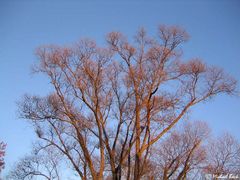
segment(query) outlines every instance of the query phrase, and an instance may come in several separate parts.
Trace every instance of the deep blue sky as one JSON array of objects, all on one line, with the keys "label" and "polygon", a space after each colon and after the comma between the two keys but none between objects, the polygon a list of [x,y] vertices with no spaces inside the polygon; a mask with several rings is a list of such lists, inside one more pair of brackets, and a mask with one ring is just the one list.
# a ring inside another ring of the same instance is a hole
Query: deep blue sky
[{"label": "deep blue sky", "polygon": [[[144,26],[152,34],[156,33],[157,26],[161,24],[181,26],[187,30],[191,36],[190,40],[183,48],[185,59],[196,57],[200,57],[207,63],[221,67],[240,81],[240,1],[227,0],[203,1],[141,1],[93,1],[89,2],[65,0],[66,1],[28,0],[15,1],[7,0],[0,0],[0,117],[0,140],[4,140],[8,144],[6,157],[7,169],[20,157],[30,151],[31,144],[35,137],[29,125],[24,121],[17,118],[16,111],[17,111],[16,102],[25,93],[44,95],[50,91],[48,80],[40,75],[32,75],[30,69],[31,65],[37,60],[34,55],[34,51],[39,45],[48,44],[61,44],[66,45],[77,41],[82,37],[89,37],[95,39],[100,43],[102,42],[106,33],[115,30],[121,31],[131,37],[139,27]],[[219,134],[223,131],[229,131],[240,140],[240,98],[221,96],[214,100],[202,105],[197,106],[191,113],[191,117],[194,119],[207,121],[215,134]]]}]

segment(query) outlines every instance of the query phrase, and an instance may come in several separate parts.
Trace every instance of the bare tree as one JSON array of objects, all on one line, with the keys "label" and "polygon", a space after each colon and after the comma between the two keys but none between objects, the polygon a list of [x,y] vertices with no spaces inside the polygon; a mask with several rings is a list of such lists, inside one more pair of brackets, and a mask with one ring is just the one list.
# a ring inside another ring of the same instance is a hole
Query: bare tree
[{"label": "bare tree", "polygon": [[53,151],[52,150],[54,149],[44,149],[44,154],[43,152],[39,153],[32,153],[32,155],[25,156],[24,158],[20,159],[20,160],[10,172],[8,176],[8,179],[19,180],[29,180],[37,178],[51,180],[60,180],[59,167],[60,156]]},{"label": "bare tree", "polygon": [[220,175],[227,175],[231,174],[235,175],[240,174],[240,144],[234,137],[227,133],[226,133],[216,138],[212,139],[208,146],[208,162],[204,170],[205,173],[215,175],[216,177]]},{"label": "bare tree", "polygon": [[209,99],[221,93],[233,94],[237,82],[220,69],[207,66],[198,59],[193,59],[187,62],[180,61],[181,55],[180,45],[188,40],[188,34],[183,30],[177,27],[160,26],[158,30],[158,36],[154,38],[149,37],[144,29],[140,29],[131,44],[120,32],[114,32],[107,34],[107,47],[98,47],[93,40],[83,40],[71,47],[47,46],[38,49],[37,53],[40,63],[35,67],[35,71],[47,75],[53,87],[53,93],[45,97],[31,96],[27,95],[19,104],[20,116],[31,121],[40,139],[42,139],[46,146],[52,146],[66,157],[81,178],[85,179],[89,176],[93,179],[101,179],[108,176],[114,179],[121,179],[123,166],[127,166],[127,180],[133,175],[133,179],[137,180],[141,178],[143,166],[148,161],[150,148],[180,121],[192,106]]},{"label": "bare tree", "polygon": [[[153,148],[149,149],[149,158],[144,163],[141,170],[141,179],[178,179],[193,178],[198,175],[201,168],[205,165],[207,156],[206,155],[206,149],[205,144],[208,137],[210,131],[206,123],[199,121],[195,121],[193,122],[188,122],[178,128],[174,128],[169,135],[156,144]],[[123,166],[123,179],[126,179],[127,175],[127,166]],[[134,174],[131,174],[130,177],[134,177]],[[131,167],[132,169],[135,167]]]},{"label": "bare tree", "polygon": [[204,144],[208,137],[209,133],[209,128],[205,123],[198,121],[199,122],[186,123],[183,128],[175,130],[165,139],[159,144],[158,149],[154,151],[155,153],[152,157],[154,160],[155,167],[157,167],[158,171],[155,177],[162,177],[162,179],[184,179],[192,177],[193,178],[195,173],[204,165],[207,157],[206,154],[206,149]]},{"label": "bare tree", "polygon": [[0,174],[5,165],[4,159],[6,147],[6,144],[4,142],[0,142]]}]

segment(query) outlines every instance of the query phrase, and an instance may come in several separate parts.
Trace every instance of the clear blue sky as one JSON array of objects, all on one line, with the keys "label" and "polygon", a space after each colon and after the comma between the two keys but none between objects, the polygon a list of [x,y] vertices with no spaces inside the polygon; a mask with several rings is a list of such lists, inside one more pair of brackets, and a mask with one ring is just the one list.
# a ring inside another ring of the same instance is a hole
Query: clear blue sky
[{"label": "clear blue sky", "polygon": [[[31,75],[30,70],[31,65],[36,61],[34,54],[35,47],[45,44],[62,44],[66,45],[76,41],[83,37],[89,37],[95,39],[101,44],[106,33],[115,30],[121,31],[129,36],[133,35],[137,28],[143,26],[153,35],[156,31],[158,24],[179,25],[183,27],[190,33],[191,37],[190,41],[183,47],[185,60],[194,57],[201,57],[206,63],[218,66],[223,68],[238,80],[240,80],[240,0],[227,0],[203,1],[191,0],[185,1],[129,1],[93,1],[89,2],[65,0],[66,1],[28,0],[15,1],[7,0],[0,0],[0,116],[0,140],[4,140],[8,144],[7,149],[6,162],[7,168],[20,157],[29,152],[32,142],[35,138],[31,128],[26,122],[17,118],[16,111],[17,111],[16,102],[25,93],[44,95],[50,91],[48,80],[44,77],[40,75]],[[240,139],[240,98],[221,96],[203,105],[197,106],[192,112],[191,116],[194,119],[207,121],[215,134],[225,131],[229,131]]]}]

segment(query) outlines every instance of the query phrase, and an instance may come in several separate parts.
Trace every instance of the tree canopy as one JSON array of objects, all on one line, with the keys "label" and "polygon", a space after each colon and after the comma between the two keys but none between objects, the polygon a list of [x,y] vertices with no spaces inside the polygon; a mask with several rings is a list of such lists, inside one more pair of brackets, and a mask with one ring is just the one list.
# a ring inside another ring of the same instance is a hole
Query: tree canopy
[{"label": "tree canopy", "polygon": [[[94,40],[84,39],[69,47],[53,46],[43,46],[37,49],[36,54],[39,60],[34,68],[35,72],[44,74],[48,77],[53,89],[52,93],[44,97],[32,95],[25,95],[19,103],[19,111],[22,118],[27,119],[31,122],[39,139],[37,149],[46,149],[51,147],[55,151],[62,154],[81,179],[102,179],[107,177],[114,179],[131,179],[138,180],[144,176],[145,166],[151,158],[151,150],[158,149],[159,143],[186,114],[192,107],[199,103],[204,102],[222,93],[233,94],[236,88],[236,80],[219,68],[207,65],[197,58],[186,61],[182,59],[182,51],[181,46],[190,38],[186,31],[176,26],[162,26],[158,28],[157,37],[150,37],[143,28],[139,30],[131,41],[120,32],[112,32],[106,35],[106,45],[99,47]],[[167,142],[160,149],[160,154],[164,155],[164,147],[173,142],[178,135],[173,133]],[[196,144],[189,145],[189,153],[198,146],[200,141],[196,140]],[[181,138],[187,134],[180,133],[179,143],[186,140]],[[188,169],[186,165],[187,170],[180,175],[184,177]],[[185,161],[190,162],[185,154]],[[197,150],[200,155],[202,150]]]}]

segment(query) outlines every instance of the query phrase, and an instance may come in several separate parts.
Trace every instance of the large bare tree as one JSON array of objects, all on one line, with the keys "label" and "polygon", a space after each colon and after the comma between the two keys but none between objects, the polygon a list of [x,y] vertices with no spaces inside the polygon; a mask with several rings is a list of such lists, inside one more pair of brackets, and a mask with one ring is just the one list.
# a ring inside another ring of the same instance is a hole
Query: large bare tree
[{"label": "large bare tree", "polygon": [[181,60],[181,44],[187,41],[189,36],[183,29],[173,26],[159,26],[157,37],[149,37],[143,28],[138,31],[131,42],[120,32],[111,32],[106,37],[106,47],[100,47],[92,40],[83,40],[70,47],[46,46],[38,48],[37,55],[39,62],[35,67],[35,71],[47,75],[53,88],[53,92],[45,97],[26,95],[19,104],[20,116],[31,121],[38,136],[42,141],[42,148],[52,146],[66,157],[71,165],[82,179],[102,179],[107,176],[113,179],[121,179],[123,166],[127,166],[127,179],[140,180],[144,164],[148,161],[150,148],[152,147],[183,118],[190,108],[219,94],[224,93],[231,94],[235,91],[236,81],[219,68],[208,66],[199,59],[192,59],[188,61]]}]

